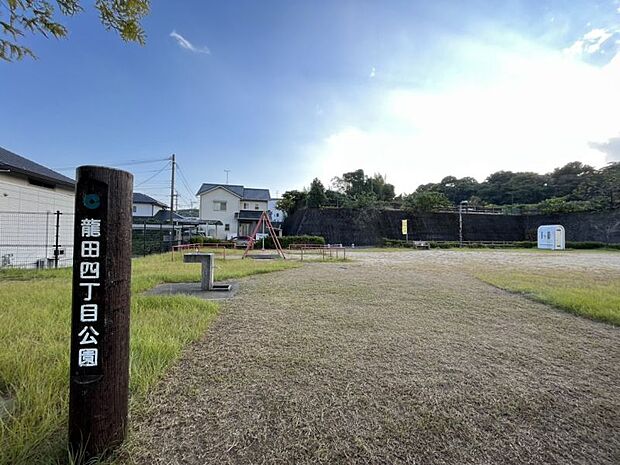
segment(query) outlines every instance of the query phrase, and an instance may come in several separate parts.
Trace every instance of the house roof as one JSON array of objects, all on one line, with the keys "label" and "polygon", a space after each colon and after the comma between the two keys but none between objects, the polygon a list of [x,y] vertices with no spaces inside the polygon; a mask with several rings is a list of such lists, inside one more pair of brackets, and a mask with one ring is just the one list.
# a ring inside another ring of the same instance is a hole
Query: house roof
[{"label": "house roof", "polygon": [[217,184],[207,183],[203,183],[196,195],[200,195],[215,189],[218,188],[222,188],[241,198],[242,200],[269,201],[270,197],[270,193],[268,189],[246,188],[241,185]]},{"label": "house roof", "polygon": [[0,169],[6,169],[12,172],[18,173],[39,180],[48,182],[65,187],[74,188],[75,184],[74,180],[50,169],[5,149],[0,146]]},{"label": "house roof", "polygon": [[151,204],[159,206],[163,208],[168,208],[167,205],[166,205],[159,201],[145,194],[134,192],[133,195],[133,203],[140,203]]},{"label": "house roof", "polygon": [[[187,224],[202,224],[205,222],[196,218],[188,218],[180,215],[173,211],[172,218],[173,222]],[[163,222],[170,222],[170,210],[159,210],[152,218],[155,220]]]},{"label": "house roof", "polygon": [[252,200],[265,201],[269,201],[270,197],[270,193],[268,189],[264,189],[246,188],[244,192],[243,200]]},{"label": "house roof", "polygon": [[239,220],[259,220],[263,212],[259,210],[242,210],[238,213],[237,218]]}]

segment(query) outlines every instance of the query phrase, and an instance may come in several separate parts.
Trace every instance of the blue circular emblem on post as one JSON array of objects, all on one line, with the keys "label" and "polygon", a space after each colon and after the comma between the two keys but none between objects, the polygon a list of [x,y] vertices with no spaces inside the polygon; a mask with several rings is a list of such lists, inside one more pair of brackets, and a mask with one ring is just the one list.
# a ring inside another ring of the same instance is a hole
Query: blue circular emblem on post
[{"label": "blue circular emblem on post", "polygon": [[83,204],[86,208],[90,209],[94,209],[98,208],[101,204],[100,198],[98,194],[85,194],[83,200]]}]

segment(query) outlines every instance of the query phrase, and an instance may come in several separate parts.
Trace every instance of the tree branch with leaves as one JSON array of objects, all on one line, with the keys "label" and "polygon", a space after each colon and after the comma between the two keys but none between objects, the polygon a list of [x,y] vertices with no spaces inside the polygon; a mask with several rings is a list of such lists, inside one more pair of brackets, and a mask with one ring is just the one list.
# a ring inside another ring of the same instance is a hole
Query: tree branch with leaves
[{"label": "tree branch with leaves", "polygon": [[[0,0],[0,59],[10,62],[28,57],[36,58],[34,52],[28,47],[20,43],[27,34],[39,34],[45,37],[63,38],[67,36],[68,30],[60,21],[59,16],[73,16],[83,11],[80,0]],[[144,45],[146,40],[146,34],[140,22],[150,11],[150,0],[95,0],[95,7],[99,12],[100,20],[106,30],[115,30],[123,40]]]}]

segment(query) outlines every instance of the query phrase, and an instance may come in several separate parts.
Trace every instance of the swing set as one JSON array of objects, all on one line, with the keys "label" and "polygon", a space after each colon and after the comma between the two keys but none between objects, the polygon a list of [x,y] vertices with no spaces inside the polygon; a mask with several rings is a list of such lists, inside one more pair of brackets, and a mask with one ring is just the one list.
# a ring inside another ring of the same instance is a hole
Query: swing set
[{"label": "swing set", "polygon": [[274,245],[278,254],[282,259],[286,259],[285,255],[278,237],[272,224],[266,212],[264,210],[251,235],[243,255],[241,259],[245,259],[249,252],[253,249],[256,242],[256,236],[261,226],[265,226],[267,229],[272,239]]}]

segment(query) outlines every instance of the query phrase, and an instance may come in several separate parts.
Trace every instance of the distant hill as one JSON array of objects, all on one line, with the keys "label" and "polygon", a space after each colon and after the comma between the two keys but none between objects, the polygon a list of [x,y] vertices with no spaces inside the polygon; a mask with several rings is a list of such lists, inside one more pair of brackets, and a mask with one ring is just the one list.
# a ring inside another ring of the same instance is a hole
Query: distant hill
[{"label": "distant hill", "polygon": [[182,209],[175,212],[182,216],[190,218],[198,218],[199,216],[199,211],[196,207],[192,209]]}]

